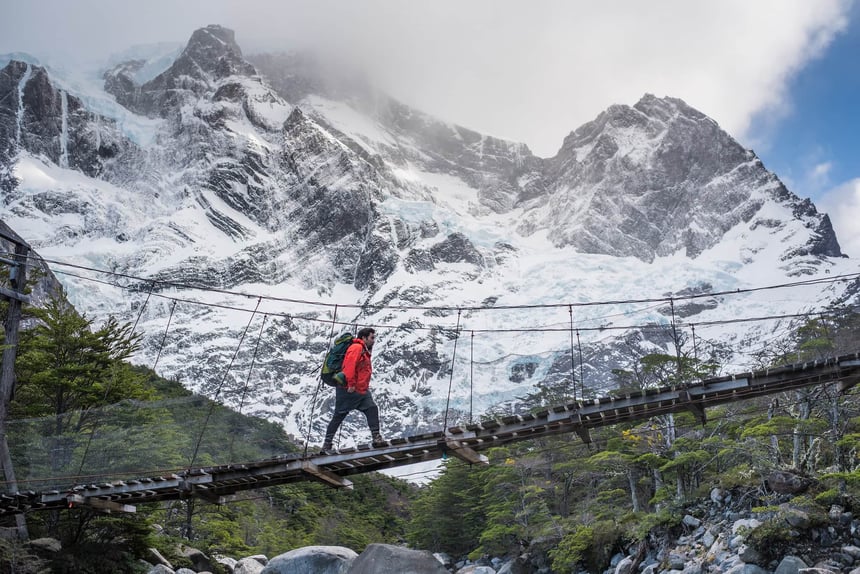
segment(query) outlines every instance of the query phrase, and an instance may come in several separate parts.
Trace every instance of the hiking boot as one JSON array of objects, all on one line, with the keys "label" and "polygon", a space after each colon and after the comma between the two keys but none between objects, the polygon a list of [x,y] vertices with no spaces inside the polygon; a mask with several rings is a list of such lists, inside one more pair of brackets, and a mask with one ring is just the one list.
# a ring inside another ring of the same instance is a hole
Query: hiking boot
[{"label": "hiking boot", "polygon": [[379,431],[377,431],[372,433],[372,446],[377,447],[386,446],[386,442],[385,440]]},{"label": "hiking boot", "polygon": [[333,445],[332,447],[332,442],[326,440],[323,444],[319,453],[320,455],[324,455],[333,454],[334,452]]}]

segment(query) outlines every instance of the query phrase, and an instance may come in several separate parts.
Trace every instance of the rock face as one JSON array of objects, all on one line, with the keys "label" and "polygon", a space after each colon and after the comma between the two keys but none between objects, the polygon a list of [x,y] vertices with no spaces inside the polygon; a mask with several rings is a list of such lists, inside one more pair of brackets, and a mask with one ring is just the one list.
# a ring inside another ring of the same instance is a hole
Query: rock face
[{"label": "rock face", "polygon": [[328,546],[312,546],[294,550],[272,558],[265,567],[261,569],[262,574],[345,574],[352,571],[350,567],[358,555],[350,549],[342,547]]},{"label": "rock face", "polygon": [[[842,255],[828,219],[818,214],[811,204],[792,195],[775,176],[767,171],[751,151],[744,149],[710,118],[677,99],[647,95],[632,107],[616,105],[568,135],[559,153],[549,161],[547,199],[537,199],[519,229],[526,233],[548,227],[560,230],[553,238],[555,245],[573,245],[583,252],[630,256],[646,260],[680,251],[693,258],[718,243],[731,228],[742,223],[752,223],[768,198],[789,204],[814,234],[800,249],[810,254],[833,256]],[[751,192],[755,189],[764,190],[764,197]],[[757,225],[771,224],[763,219]]]},{"label": "rock face", "polygon": [[[476,411],[518,412],[531,391],[571,386],[570,350],[565,333],[513,333],[508,329],[576,324],[582,331],[582,363],[575,374],[594,396],[617,384],[611,370],[625,368],[624,355],[672,348],[671,334],[650,327],[676,317],[689,322],[735,318],[748,307],[754,315],[796,313],[787,298],[754,299],[729,307],[724,296],[706,295],[801,276],[848,273],[827,216],[788,191],[772,173],[706,116],[677,99],[646,96],[633,106],[615,106],[570,134],[554,158],[537,158],[525,145],[494,138],[433,118],[379,92],[360,78],[331,79],[313,58],[301,55],[244,57],[231,29],[210,25],[194,32],[184,50],[159,73],[142,59],[119,63],[104,76],[105,91],[124,107],[110,112],[37,65],[13,60],[0,73],[0,116],[0,217],[41,252],[61,253],[67,260],[143,278],[116,289],[93,290],[83,279],[63,279],[75,306],[85,313],[134,320],[153,279],[155,294],[171,291],[213,303],[199,289],[218,289],[218,305],[242,308],[247,299],[223,291],[274,294],[259,310],[269,316],[251,381],[250,412],[282,421],[293,435],[308,427],[307,414],[331,408],[331,397],[324,394],[309,405],[317,380],[310,374],[328,345],[330,327],[380,326],[380,347],[374,354],[374,389],[389,435],[423,432],[441,423],[441,401],[451,380],[453,422],[465,420],[473,398]],[[139,327],[145,334],[139,363],[158,361],[162,374],[182,380],[195,391],[213,395],[225,369],[218,357],[231,356],[247,322],[241,311],[185,303],[176,306],[165,348],[159,349],[170,306],[153,302],[141,316]],[[251,362],[251,351],[242,347],[220,397],[231,405],[240,402],[241,364]],[[610,301],[613,305],[575,309],[511,309],[525,302]],[[474,369],[469,355],[452,356],[458,320],[461,334],[474,329]],[[664,294],[677,302],[643,310],[622,301]],[[766,322],[738,328],[738,337],[753,342],[768,335]],[[602,328],[630,324],[631,316],[648,328],[606,332]],[[824,303],[839,295],[824,285],[816,296]],[[344,432],[351,437],[363,425],[348,419]],[[310,421],[314,438],[325,430],[322,421]]]},{"label": "rock face", "polygon": [[448,572],[430,552],[413,550],[384,544],[370,544],[354,562],[348,574],[444,574]]}]

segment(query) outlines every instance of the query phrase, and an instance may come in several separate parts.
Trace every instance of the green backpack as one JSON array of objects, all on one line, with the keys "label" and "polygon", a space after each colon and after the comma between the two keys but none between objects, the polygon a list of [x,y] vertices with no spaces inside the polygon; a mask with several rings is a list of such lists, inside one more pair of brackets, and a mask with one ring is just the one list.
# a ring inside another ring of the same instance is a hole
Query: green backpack
[{"label": "green backpack", "polygon": [[325,358],[321,372],[321,378],[324,383],[330,386],[346,386],[343,377],[336,377],[337,374],[341,372],[344,358],[347,351],[354,339],[353,335],[347,332],[335,339]]}]

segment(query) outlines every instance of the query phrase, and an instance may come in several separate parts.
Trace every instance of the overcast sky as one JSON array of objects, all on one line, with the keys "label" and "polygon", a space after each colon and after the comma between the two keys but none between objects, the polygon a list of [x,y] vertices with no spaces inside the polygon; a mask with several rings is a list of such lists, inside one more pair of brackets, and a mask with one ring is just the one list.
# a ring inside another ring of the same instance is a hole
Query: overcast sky
[{"label": "overcast sky", "polygon": [[[852,198],[860,169],[856,164],[860,89],[852,95],[853,109],[839,119],[802,123],[814,114],[797,104],[818,108],[830,105],[820,95],[804,99],[804,73],[818,86],[822,81],[814,71],[833,68],[825,78],[860,77],[856,46],[849,41],[843,65],[835,55],[840,41],[858,37],[858,5],[850,0],[696,0],[520,1],[487,0],[361,1],[150,0],[138,3],[97,0],[33,0],[15,3],[8,7],[0,24],[0,52],[23,51],[57,62],[73,63],[101,59],[136,44],[187,40],[194,29],[214,22],[234,29],[244,52],[317,46],[363,62],[384,89],[422,110],[486,133],[527,143],[538,156],[554,156],[565,135],[613,103],[634,104],[645,92],[678,97],[717,120],[722,127],[757,152],[799,195],[823,198],[831,208]],[[837,147],[824,127],[850,132]],[[860,233],[860,222],[856,230],[838,229],[843,243]]]}]

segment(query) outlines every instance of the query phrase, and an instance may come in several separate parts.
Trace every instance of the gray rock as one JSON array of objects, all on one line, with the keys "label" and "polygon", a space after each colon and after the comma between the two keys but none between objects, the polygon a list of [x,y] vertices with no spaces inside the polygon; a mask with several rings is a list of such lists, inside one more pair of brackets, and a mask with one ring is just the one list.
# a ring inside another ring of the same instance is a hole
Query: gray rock
[{"label": "gray rock", "polygon": [[701,541],[702,545],[710,549],[713,545],[716,540],[716,536],[710,531],[712,530],[707,530],[703,535]]},{"label": "gray rock", "polygon": [[[351,574],[448,574],[447,570],[436,560],[430,552],[414,550],[386,544],[370,544],[359,557],[355,559],[348,571]],[[286,570],[277,574],[287,574]]]},{"label": "gray rock", "polygon": [[773,574],[798,574],[800,570],[808,567],[808,565],[800,558],[793,556],[785,556],[782,560]]},{"label": "gray rock", "polygon": [[155,564],[161,564],[168,567],[168,568],[173,569],[172,565],[157,549],[153,548],[148,548],[148,555],[149,561]]},{"label": "gray rock", "polygon": [[[259,574],[344,574],[349,571],[351,566],[358,556],[355,552],[348,548],[336,546],[309,546],[291,551],[272,558],[265,567],[260,567]],[[255,559],[253,563],[260,564]]]},{"label": "gray rock", "polygon": [[474,565],[469,565],[464,567],[459,570],[457,570],[456,574],[496,574],[496,570],[493,568],[488,566]]},{"label": "gray rock", "polygon": [[679,570],[683,570],[686,565],[686,556],[678,553],[672,552],[668,558],[668,565],[669,569]]},{"label": "gray rock", "polygon": [[776,492],[782,494],[796,494],[802,492],[808,488],[812,481],[804,477],[785,471],[773,471],[766,479],[769,487]]},{"label": "gray rock", "polygon": [[643,569],[641,574],[657,574],[658,569],[659,565],[657,564],[653,564],[649,565]]},{"label": "gray rock", "polygon": [[780,508],[787,523],[792,527],[801,530],[806,530],[811,526],[811,522],[807,512],[799,508],[784,503]]},{"label": "gray rock", "polygon": [[726,570],[724,574],[770,574],[768,571],[757,565],[753,564],[739,564],[727,570]]},{"label": "gray rock", "polygon": [[724,500],[724,496],[725,492],[722,488],[716,487],[711,490],[710,495],[710,500],[716,504],[722,504]]},{"label": "gray rock", "polygon": [[634,559],[628,556],[619,561],[614,570],[615,574],[631,574],[633,571]]},{"label": "gray rock", "polygon": [[175,571],[175,574],[197,574],[194,570],[187,568],[182,567]]},{"label": "gray rock", "polygon": [[213,556],[215,562],[221,565],[228,570],[229,574],[234,574],[235,567],[237,563],[237,560],[231,557],[221,556]]},{"label": "gray rock", "polygon": [[800,569],[797,574],[839,574],[840,570],[837,568],[827,567],[823,567],[815,566],[815,567]]},{"label": "gray rock", "polygon": [[213,564],[209,557],[201,551],[195,548],[183,545],[179,545],[177,552],[182,556],[191,560],[195,571],[200,572],[213,570]]},{"label": "gray rock", "polygon": [[856,560],[856,559],[860,558],[860,547],[852,545],[847,545],[842,547],[842,552],[849,555]]},{"label": "gray rock", "polygon": [[683,524],[692,528],[698,528],[701,524],[701,520],[700,520],[688,514],[684,516],[682,522]]},{"label": "gray rock", "polygon": [[449,567],[453,565],[453,560],[451,556],[446,553],[434,553],[433,555],[444,567]]},{"label": "gray rock", "polygon": [[752,564],[757,564],[761,565],[763,561],[762,555],[756,550],[747,544],[743,544],[738,549],[738,556],[743,563]]},{"label": "gray rock", "polygon": [[743,542],[745,537],[741,535],[737,535],[730,540],[729,546],[731,549],[735,549],[739,547]]},{"label": "gray rock", "polygon": [[262,565],[265,566],[267,565],[269,560],[268,559],[265,555],[260,554],[258,555],[254,555],[247,558],[255,560],[258,562]]},{"label": "gray rock", "polygon": [[739,519],[734,522],[732,526],[732,534],[737,535],[740,531],[744,530],[748,531],[756,528],[762,524],[759,520],[752,518],[748,519]]},{"label": "gray rock", "polygon": [[32,540],[29,542],[29,546],[43,551],[56,553],[62,551],[62,545],[60,541],[53,538],[46,537]]},{"label": "gray rock", "polygon": [[162,564],[157,564],[149,570],[147,574],[175,574],[174,570]]},{"label": "gray rock", "polygon": [[237,562],[233,570],[234,574],[261,574],[265,566],[255,559],[249,557],[241,559]]}]

